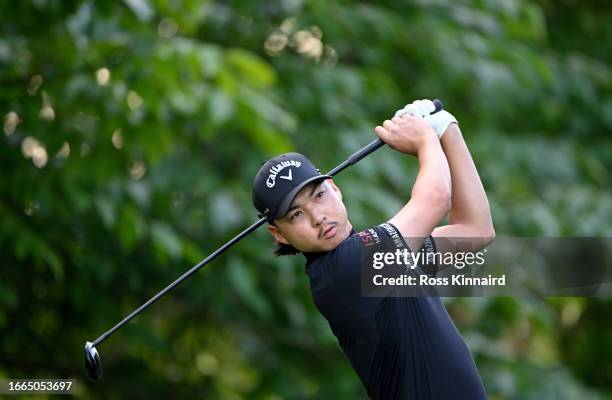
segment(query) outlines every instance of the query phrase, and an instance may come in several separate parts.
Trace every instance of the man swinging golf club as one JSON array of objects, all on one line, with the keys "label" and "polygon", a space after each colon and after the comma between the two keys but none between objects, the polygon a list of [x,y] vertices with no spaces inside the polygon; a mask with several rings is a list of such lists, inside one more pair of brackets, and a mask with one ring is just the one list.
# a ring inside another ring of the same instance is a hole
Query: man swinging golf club
[{"label": "man swinging golf club", "polygon": [[[362,248],[377,249],[423,249],[429,252],[455,251],[454,246],[471,238],[472,251],[488,245],[494,236],[488,202],[476,169],[453,116],[442,109],[441,101],[421,100],[408,105],[375,129],[379,137],[352,155],[325,175],[321,175],[308,159],[296,153],[285,154],[268,161],[261,168],[254,181],[253,199],[261,219],[252,224],[180,276],[96,339],[85,343],[84,360],[88,378],[96,382],[101,378],[102,365],[98,347],[129,322],[213,260],[265,223],[279,245],[276,255],[301,253],[306,256],[308,274],[315,304],[325,317],[371,397],[377,399],[429,398],[434,399],[481,399],[486,395],[470,353],[437,296],[409,297],[393,294],[375,297],[363,296],[360,291],[360,256]],[[409,202],[387,222],[356,234],[348,220],[341,193],[330,178],[382,147],[385,143],[404,153],[418,156],[420,168]],[[436,227],[449,210],[450,203],[449,225]],[[419,266],[425,274],[437,274],[437,268],[425,272],[425,266]]]},{"label": "man swinging golf club", "polygon": [[[322,175],[305,156],[295,153],[283,154],[265,162],[256,175],[253,186],[253,202],[261,217],[267,218],[268,228],[278,246],[276,255],[303,253],[306,259],[306,269],[315,305],[327,320],[340,345],[372,399],[485,399],[486,394],[471,354],[439,298],[434,296],[396,296],[374,297],[363,296],[361,284],[362,251],[365,247],[419,249],[430,251],[454,251],[453,238],[471,238],[472,250],[482,249],[493,240],[494,233],[488,201],[474,163],[454,117],[444,110],[430,115],[436,108],[430,100],[418,100],[397,112],[393,118],[376,127],[375,131],[382,141],[400,152],[418,156],[419,171],[408,202],[389,221],[357,233],[348,219],[341,192],[329,175]],[[449,213],[449,225],[437,225]],[[437,270],[426,272],[435,275]]]}]

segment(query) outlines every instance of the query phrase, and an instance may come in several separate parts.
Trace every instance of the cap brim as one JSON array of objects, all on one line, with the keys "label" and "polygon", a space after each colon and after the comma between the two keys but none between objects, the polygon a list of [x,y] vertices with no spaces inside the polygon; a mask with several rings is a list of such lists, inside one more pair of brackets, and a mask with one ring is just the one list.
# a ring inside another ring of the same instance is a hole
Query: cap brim
[{"label": "cap brim", "polygon": [[284,198],[275,212],[271,217],[271,219],[278,219],[284,217],[287,213],[291,204],[301,189],[307,185],[313,182],[320,181],[332,178],[332,176],[328,175],[319,175],[310,178],[304,181],[297,186],[288,193]]}]

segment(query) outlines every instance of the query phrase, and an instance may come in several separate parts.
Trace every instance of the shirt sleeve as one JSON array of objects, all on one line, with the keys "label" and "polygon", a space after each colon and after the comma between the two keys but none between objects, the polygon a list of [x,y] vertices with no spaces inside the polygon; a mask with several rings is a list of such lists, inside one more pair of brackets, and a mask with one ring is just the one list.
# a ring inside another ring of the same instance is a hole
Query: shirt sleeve
[{"label": "shirt sleeve", "polygon": [[[412,267],[425,274],[435,277],[438,269],[436,263],[436,259],[435,254],[437,250],[433,237],[430,234],[424,241],[419,251],[415,253],[415,257],[406,257],[407,267]],[[378,233],[381,238],[382,248],[378,251],[397,252],[398,249],[403,254],[405,249],[408,253],[412,253],[412,249],[410,249],[405,239],[394,225],[388,223],[384,223],[374,228]],[[416,266],[412,260],[417,259]]]},{"label": "shirt sleeve", "polygon": [[436,263],[436,259],[435,254],[437,250],[433,236],[429,235],[425,240],[420,250],[424,255],[423,262],[419,265],[425,274],[435,277],[438,271],[438,266]]}]

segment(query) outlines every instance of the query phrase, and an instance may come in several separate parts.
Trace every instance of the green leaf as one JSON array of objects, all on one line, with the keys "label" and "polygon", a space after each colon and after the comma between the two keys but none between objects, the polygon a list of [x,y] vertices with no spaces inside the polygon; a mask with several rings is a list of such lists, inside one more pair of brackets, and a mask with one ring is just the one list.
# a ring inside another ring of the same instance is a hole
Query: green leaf
[{"label": "green leaf", "polygon": [[227,275],[230,285],[234,290],[245,306],[255,312],[261,318],[269,319],[271,316],[271,310],[265,298],[257,287],[256,282],[255,275],[251,269],[244,264],[242,260],[236,257],[228,258]]},{"label": "green leaf", "polygon": [[276,75],[273,69],[265,62],[254,54],[242,49],[231,49],[226,52],[225,57],[225,62],[229,68],[231,68],[235,70],[237,74],[236,78],[241,81],[244,81],[257,88],[263,88],[272,85],[276,80]]},{"label": "green leaf", "polygon": [[180,238],[170,226],[161,222],[153,222],[151,224],[150,231],[152,239],[156,247],[164,252],[171,258],[177,258],[181,256],[182,252],[182,246]]}]

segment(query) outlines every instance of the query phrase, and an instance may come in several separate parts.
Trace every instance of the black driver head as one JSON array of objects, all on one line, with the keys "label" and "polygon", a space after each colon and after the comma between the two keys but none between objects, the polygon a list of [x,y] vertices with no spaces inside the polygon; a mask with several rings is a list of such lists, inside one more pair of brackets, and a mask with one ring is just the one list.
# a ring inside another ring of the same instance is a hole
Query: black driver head
[{"label": "black driver head", "polygon": [[84,350],[84,355],[85,365],[87,372],[87,377],[93,381],[98,381],[101,375],[101,362],[100,357],[96,349],[91,342],[86,342]]}]

